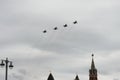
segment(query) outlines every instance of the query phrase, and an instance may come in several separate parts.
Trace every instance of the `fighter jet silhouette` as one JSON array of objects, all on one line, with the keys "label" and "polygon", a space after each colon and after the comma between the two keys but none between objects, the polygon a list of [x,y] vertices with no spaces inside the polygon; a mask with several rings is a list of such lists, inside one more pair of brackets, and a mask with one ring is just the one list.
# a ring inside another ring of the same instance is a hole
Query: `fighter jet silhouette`
[{"label": "fighter jet silhouette", "polygon": [[44,29],[43,33],[47,33],[46,29],[45,31]]},{"label": "fighter jet silhouette", "polygon": [[57,30],[59,28],[55,27],[54,30]]},{"label": "fighter jet silhouette", "polygon": [[64,23],[63,27],[67,27],[69,25],[65,24]]},{"label": "fighter jet silhouette", "polygon": [[74,21],[73,24],[77,24],[77,21]]}]

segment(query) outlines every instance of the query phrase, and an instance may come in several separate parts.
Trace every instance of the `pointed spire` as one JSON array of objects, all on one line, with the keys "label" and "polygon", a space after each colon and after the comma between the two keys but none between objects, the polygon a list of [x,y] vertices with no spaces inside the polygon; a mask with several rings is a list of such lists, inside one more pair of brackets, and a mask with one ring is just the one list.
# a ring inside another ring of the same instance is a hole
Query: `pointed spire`
[{"label": "pointed spire", "polygon": [[94,58],[94,54],[92,54],[92,58],[91,69],[95,69]]},{"label": "pointed spire", "polygon": [[80,80],[77,74],[74,80]]},{"label": "pointed spire", "polygon": [[91,69],[89,69],[89,80],[98,80],[97,77],[97,69],[95,68],[94,59],[94,54],[92,54],[92,58]]},{"label": "pointed spire", "polygon": [[50,73],[47,80],[54,80],[54,78],[52,74],[53,73]]}]

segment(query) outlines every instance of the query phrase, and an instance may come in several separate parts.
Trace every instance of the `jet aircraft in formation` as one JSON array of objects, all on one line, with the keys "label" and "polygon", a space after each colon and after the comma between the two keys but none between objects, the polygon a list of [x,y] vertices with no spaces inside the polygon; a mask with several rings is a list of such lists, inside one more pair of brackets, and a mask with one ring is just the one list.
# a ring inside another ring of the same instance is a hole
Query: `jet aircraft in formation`
[{"label": "jet aircraft in formation", "polygon": [[[79,22],[75,21],[74,20],[73,24],[77,24]],[[54,27],[53,30],[57,30],[58,28],[59,27]],[[64,24],[63,27],[68,27],[68,25],[66,24]],[[47,30],[44,30],[43,33],[47,33]]]},{"label": "jet aircraft in formation", "polygon": [[43,33],[47,33],[46,29],[45,31],[44,29]]},{"label": "jet aircraft in formation", "polygon": [[74,21],[73,24],[77,24],[77,21]]},{"label": "jet aircraft in formation", "polygon": [[57,30],[59,28],[55,27],[54,30]]},{"label": "jet aircraft in formation", "polygon": [[69,25],[65,24],[64,23],[63,27],[67,27]]}]

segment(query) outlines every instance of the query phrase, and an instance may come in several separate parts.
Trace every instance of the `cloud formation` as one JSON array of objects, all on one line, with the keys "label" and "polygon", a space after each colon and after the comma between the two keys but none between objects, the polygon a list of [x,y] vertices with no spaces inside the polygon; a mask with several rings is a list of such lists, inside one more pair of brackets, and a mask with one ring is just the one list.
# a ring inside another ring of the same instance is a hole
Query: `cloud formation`
[{"label": "cloud formation", "polygon": [[[104,80],[119,80],[120,68],[119,62],[120,50],[120,39],[119,37],[120,31],[119,25],[120,27],[120,13],[119,6],[120,0],[91,0],[93,1],[85,0],[41,0],[13,0],[9,1],[9,0],[4,1],[0,0],[0,13],[1,11],[0,18],[0,58],[3,59],[7,57],[14,62],[14,69],[9,71],[10,72],[9,76],[11,80],[43,80],[47,79],[50,70],[51,70],[56,79],[60,80],[73,79],[76,73],[80,74],[79,75],[81,80],[88,80],[88,71],[90,67],[91,59],[91,53],[95,53],[95,61],[98,72],[99,79]],[[4,70],[0,69],[0,77],[3,78]],[[42,32],[45,28],[48,31],[47,34],[43,34]],[[77,20],[78,24],[75,25],[71,22]],[[53,28],[57,26],[58,27],[58,31],[54,31]],[[63,25],[68,23],[68,27],[64,28]]]}]

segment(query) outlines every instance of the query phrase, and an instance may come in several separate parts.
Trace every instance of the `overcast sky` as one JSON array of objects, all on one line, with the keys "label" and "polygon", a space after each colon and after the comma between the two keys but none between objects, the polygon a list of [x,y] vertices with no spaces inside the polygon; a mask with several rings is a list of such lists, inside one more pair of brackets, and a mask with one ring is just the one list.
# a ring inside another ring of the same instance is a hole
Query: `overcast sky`
[{"label": "overcast sky", "polygon": [[[95,61],[95,65],[98,71],[98,80],[120,80],[120,23],[120,0],[0,0],[0,59],[4,59],[7,57],[13,61],[14,68],[11,70],[9,70],[9,80],[46,80],[51,70],[55,80],[73,80],[76,74],[80,75],[79,76],[80,80],[89,80],[89,71],[91,63],[91,54],[94,53],[95,55],[94,59]],[[0,80],[4,80],[5,72],[4,68],[0,68]],[[78,20],[78,24],[73,24],[74,20]],[[42,33],[43,29],[47,29],[47,33]],[[68,23],[68,27],[64,28],[63,25]],[[58,30],[54,30],[52,29],[57,26]]]}]

